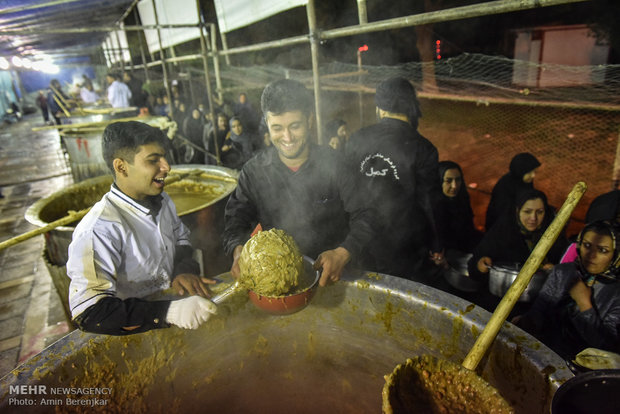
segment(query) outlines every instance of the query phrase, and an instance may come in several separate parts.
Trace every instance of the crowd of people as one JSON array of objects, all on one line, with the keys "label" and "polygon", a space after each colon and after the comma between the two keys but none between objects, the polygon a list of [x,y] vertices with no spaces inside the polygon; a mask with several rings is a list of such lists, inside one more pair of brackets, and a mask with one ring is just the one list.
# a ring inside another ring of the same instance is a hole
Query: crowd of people
[{"label": "crowd of people", "polygon": [[[187,110],[182,101],[174,102],[182,136],[207,152],[190,161],[212,163],[219,156],[225,165],[241,170],[237,186],[226,204],[223,239],[225,250],[232,260],[231,273],[238,277],[240,251],[257,227],[283,229],[295,239],[303,254],[315,259],[315,266],[321,270],[320,286],[338,281],[346,267],[369,270],[402,277],[458,294],[443,276],[454,266],[447,257],[467,258],[462,276],[479,282],[479,291],[465,298],[492,311],[501,298],[489,294],[489,269],[502,263],[524,263],[556,214],[534,180],[541,163],[533,153],[517,153],[493,189],[486,214],[486,228],[476,228],[463,169],[456,161],[440,160],[439,150],[417,130],[421,113],[415,90],[408,80],[396,76],[378,84],[375,99],[378,122],[348,135],[346,121],[335,119],[325,124],[324,145],[317,145],[313,94],[301,83],[287,78],[267,84],[261,96],[262,117],[251,105],[245,94],[240,94],[229,118],[222,102],[214,123],[200,105]],[[104,157],[117,178],[109,194],[78,224],[70,252],[71,302],[75,321],[82,329],[117,335],[174,325],[195,328],[217,310],[209,300],[208,281],[200,278],[188,253],[187,230],[174,216],[174,208],[163,190],[163,180],[171,167],[165,158],[166,144],[159,131],[143,124],[114,123],[104,131]],[[573,242],[561,233],[542,262],[541,269],[549,274],[538,298],[520,307],[513,320],[567,358],[587,346],[620,352],[620,298],[619,191],[599,196],[590,206],[585,227]],[[151,305],[142,299],[148,292],[135,291],[136,283],[144,281],[150,288],[164,286],[167,282],[194,297]],[[153,221],[169,227],[165,251],[152,238]],[[162,263],[145,260],[147,267],[131,257],[151,257],[148,249],[168,252]],[[132,243],[114,242],[119,237]]]},{"label": "crowd of people", "polygon": [[156,107],[155,113],[161,115],[168,116],[177,123],[180,139],[175,148],[175,157],[180,163],[221,165],[229,168],[240,169],[249,159],[266,146],[270,145],[270,141],[265,139],[264,126],[260,115],[252,106],[245,93],[241,93],[234,104],[213,97],[214,106],[215,122],[211,119],[212,113],[208,108],[208,104],[200,103],[188,107],[181,95],[174,99],[172,115],[165,110],[167,98],[162,99],[162,106]]}]

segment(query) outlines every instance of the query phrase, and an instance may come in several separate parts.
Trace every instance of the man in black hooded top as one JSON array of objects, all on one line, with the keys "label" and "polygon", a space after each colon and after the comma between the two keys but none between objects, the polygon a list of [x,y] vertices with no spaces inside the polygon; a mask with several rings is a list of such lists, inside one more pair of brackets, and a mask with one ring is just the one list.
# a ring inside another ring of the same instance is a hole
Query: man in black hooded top
[{"label": "man in black hooded top", "polygon": [[422,269],[429,256],[438,263],[443,259],[443,248],[436,225],[436,220],[441,192],[438,177],[438,151],[432,143],[417,132],[418,119],[421,115],[414,87],[405,78],[395,77],[378,84],[375,99],[378,123],[361,129],[353,134],[346,148],[346,158],[356,170],[363,182],[366,201],[375,209],[381,230],[371,242],[368,257],[373,261],[367,265],[377,271],[424,282]]},{"label": "man in black hooded top", "polygon": [[514,156],[509,167],[509,172],[500,178],[493,188],[490,201],[486,213],[485,228],[487,232],[490,229],[495,221],[507,210],[511,209],[514,206],[517,194],[523,191],[534,188],[533,183],[536,174],[536,170],[541,164],[535,156],[529,153],[521,153]]}]

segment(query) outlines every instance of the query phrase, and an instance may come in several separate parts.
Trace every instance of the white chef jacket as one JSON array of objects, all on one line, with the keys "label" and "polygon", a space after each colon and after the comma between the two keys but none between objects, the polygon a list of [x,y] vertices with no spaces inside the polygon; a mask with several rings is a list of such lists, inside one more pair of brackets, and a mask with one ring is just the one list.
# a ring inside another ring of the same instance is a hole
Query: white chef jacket
[{"label": "white chef jacket", "polygon": [[69,249],[69,258],[67,264],[67,273],[71,280],[69,294],[69,303],[73,318],[105,297],[111,296],[123,299],[134,297],[141,298],[169,287],[173,277],[175,246],[182,245],[191,245],[189,239],[190,232],[178,217],[174,203],[164,191],[161,210],[153,217],[149,209],[139,204],[112,185],[111,190],[88,212],[75,229]]},{"label": "white chef jacket", "polygon": [[110,103],[113,108],[121,108],[130,107],[130,98],[133,96],[129,88],[125,83],[115,80],[108,88],[107,93],[108,99]]}]

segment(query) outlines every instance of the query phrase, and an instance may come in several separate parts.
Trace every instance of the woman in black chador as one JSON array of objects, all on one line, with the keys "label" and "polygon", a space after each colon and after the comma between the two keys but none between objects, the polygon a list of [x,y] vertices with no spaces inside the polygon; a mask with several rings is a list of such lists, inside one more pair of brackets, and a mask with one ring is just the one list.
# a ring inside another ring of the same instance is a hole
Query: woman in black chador
[{"label": "woman in black chador", "polygon": [[[529,189],[517,194],[515,205],[501,216],[484,236],[474,251],[468,263],[469,276],[486,284],[491,266],[495,265],[518,264],[523,265],[553,219],[555,211],[548,205],[546,195],[539,190]],[[541,265],[542,270],[549,271],[560,259],[568,244],[565,237],[562,233],[551,247]],[[492,312],[501,298],[488,295],[483,295],[479,304]],[[515,311],[524,311],[523,307],[515,307]],[[481,291],[488,292],[488,288]]]},{"label": "woman in black chador", "polygon": [[490,229],[498,218],[507,210],[511,209],[514,205],[516,194],[525,190],[534,188],[533,183],[536,174],[536,170],[541,164],[535,156],[529,153],[520,153],[512,158],[509,168],[509,172],[499,179],[492,191],[491,198],[486,213],[485,228],[487,232]]},{"label": "woman in black chador", "polygon": [[461,167],[457,163],[450,161],[441,161],[439,164],[439,176],[442,188],[442,195],[440,199],[441,208],[439,210],[442,214],[441,236],[446,250],[454,250],[465,253],[471,253],[482,237],[482,233],[475,229],[473,218],[474,216],[471,206],[469,196]]}]

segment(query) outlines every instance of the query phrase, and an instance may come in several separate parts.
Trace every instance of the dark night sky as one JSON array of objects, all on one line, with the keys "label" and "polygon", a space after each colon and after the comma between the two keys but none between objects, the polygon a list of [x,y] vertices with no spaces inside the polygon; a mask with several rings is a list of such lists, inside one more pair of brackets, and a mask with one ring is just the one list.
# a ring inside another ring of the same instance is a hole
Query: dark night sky
[{"label": "dark night sky", "polygon": [[[443,56],[448,57],[467,52],[512,57],[512,41],[509,29],[557,24],[582,24],[598,20],[597,16],[602,16],[612,22],[616,21],[613,16],[620,18],[620,7],[617,0],[596,0],[596,1],[549,7],[506,14],[460,20],[434,25],[433,32],[443,43]],[[364,62],[371,65],[394,64],[420,60],[415,43],[415,28],[379,32],[337,39],[321,44],[321,61],[336,60],[351,63],[355,63],[357,46],[368,44],[370,49],[364,56]],[[236,30],[227,35],[229,48],[305,34],[308,30],[305,7],[298,7],[247,27]],[[322,1],[316,1],[318,25],[322,30],[358,24],[356,0]],[[307,68],[310,64],[309,53],[298,48],[278,48],[251,55],[237,56],[239,64],[250,64],[278,63],[291,67]],[[424,12],[422,1],[400,0],[381,1],[367,0],[368,20],[374,21]],[[475,1],[436,0],[431,3],[447,8],[453,5],[463,5],[481,2]],[[202,3],[208,20],[215,21],[215,11],[211,0]],[[610,64],[618,61],[617,47],[610,56]],[[602,9],[603,13],[597,13],[598,7]]]}]

